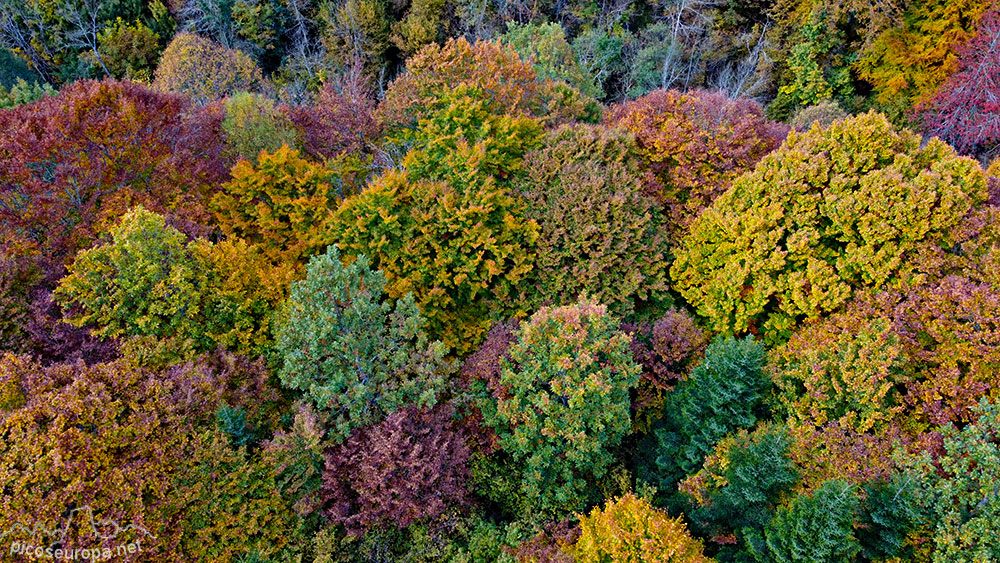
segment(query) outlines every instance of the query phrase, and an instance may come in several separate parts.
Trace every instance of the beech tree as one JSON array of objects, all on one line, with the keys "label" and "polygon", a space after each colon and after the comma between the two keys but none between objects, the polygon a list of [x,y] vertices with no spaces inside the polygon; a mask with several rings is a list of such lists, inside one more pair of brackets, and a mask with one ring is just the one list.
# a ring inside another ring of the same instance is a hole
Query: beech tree
[{"label": "beech tree", "polygon": [[920,255],[953,248],[962,238],[958,230],[972,210],[986,200],[986,182],[978,163],[960,156],[938,139],[922,145],[918,136],[906,130],[897,132],[883,116],[871,113],[834,123],[830,128],[791,133],[781,148],[765,158],[752,172],[744,175],[696,219],[678,247],[671,273],[676,288],[717,331],[736,333],[752,332],[772,343],[786,340],[799,323],[841,309],[857,289],[901,283],[924,265]]}]

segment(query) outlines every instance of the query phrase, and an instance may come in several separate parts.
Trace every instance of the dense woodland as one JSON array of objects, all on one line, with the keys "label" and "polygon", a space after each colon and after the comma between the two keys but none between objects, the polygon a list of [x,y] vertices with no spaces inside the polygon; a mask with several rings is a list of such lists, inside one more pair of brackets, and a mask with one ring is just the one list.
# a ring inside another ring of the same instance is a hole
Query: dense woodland
[{"label": "dense woodland", "polygon": [[0,0],[0,561],[47,560],[23,545],[65,550],[108,548],[141,539],[141,550],[110,559],[139,562],[763,563],[1000,562],[1000,158],[1000,6],[981,0]]}]

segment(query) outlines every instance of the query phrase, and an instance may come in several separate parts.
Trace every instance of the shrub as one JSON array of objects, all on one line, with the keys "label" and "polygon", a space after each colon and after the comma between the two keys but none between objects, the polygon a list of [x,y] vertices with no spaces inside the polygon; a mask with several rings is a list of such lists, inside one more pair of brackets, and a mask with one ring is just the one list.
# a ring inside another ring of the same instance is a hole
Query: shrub
[{"label": "shrub", "polygon": [[955,230],[972,208],[986,200],[986,185],[982,172],[974,161],[960,158],[943,142],[932,140],[921,148],[920,139],[909,131],[896,132],[884,117],[870,113],[800,134],[792,132],[782,148],[765,158],[752,172],[744,175],[691,225],[691,232],[680,243],[671,273],[678,291],[720,332],[754,332],[770,343],[785,340],[798,323],[840,309],[857,289],[898,285],[919,268],[913,259],[929,247],[949,249],[958,241]]},{"label": "shrub", "polygon": [[543,302],[559,305],[570,303],[583,291],[606,305],[620,318],[629,318],[638,308],[655,310],[669,301],[667,275],[669,264],[669,247],[655,201],[645,195],[645,189],[652,180],[641,171],[637,152],[631,134],[592,126],[562,126],[545,137],[542,148],[530,153],[525,160],[527,176],[520,189],[527,203],[527,217],[537,222],[540,228],[534,267],[535,293],[532,304]]},{"label": "shrub", "polygon": [[323,252],[333,240],[333,225],[334,213],[331,207],[336,197],[332,186],[333,174],[322,166],[310,162],[300,157],[298,152],[283,145],[272,153],[262,151],[256,164],[246,161],[238,162],[232,172],[232,177],[213,198],[211,204],[217,223],[224,234],[231,237],[238,237],[261,247],[271,260],[293,264],[303,262],[313,255]]},{"label": "shrub", "polygon": [[716,443],[728,434],[737,430],[751,428],[759,421],[766,418],[765,395],[770,388],[770,382],[764,371],[766,356],[763,346],[748,337],[741,340],[730,338],[717,338],[706,349],[704,360],[694,368],[689,378],[679,383],[665,400],[663,425],[656,429],[657,454],[656,461],[663,485],[660,490],[668,490],[685,475],[696,472]]},{"label": "shrub", "polygon": [[385,296],[385,277],[380,271],[372,271],[363,255],[347,266],[343,266],[337,246],[330,246],[326,253],[314,256],[306,265],[306,279],[292,283],[290,295],[275,326],[276,349],[283,360],[279,375],[284,386],[302,392],[321,410],[331,416],[331,436],[339,442],[355,428],[375,423],[407,405],[433,406],[442,392],[447,369],[442,360],[445,350],[439,342],[430,343],[422,329],[424,321],[410,294],[392,304]]},{"label": "shrub", "polygon": [[322,493],[328,507],[325,513],[332,522],[343,525],[355,535],[374,527],[403,529],[419,521],[439,517],[452,507],[460,506],[466,502],[465,482],[468,474],[467,464],[469,453],[464,434],[456,428],[452,419],[453,410],[449,407],[440,406],[434,409],[420,409],[409,407],[395,412],[382,421],[371,426],[355,430],[345,442],[327,451]]},{"label": "shrub", "polygon": [[225,100],[225,118],[221,125],[230,151],[236,158],[255,162],[262,151],[275,153],[283,146],[296,148],[298,144],[296,132],[287,116],[276,107],[273,101],[259,94],[244,92],[237,92]]},{"label": "shrub", "polygon": [[715,560],[704,556],[701,542],[691,537],[681,519],[672,519],[664,512],[656,509],[647,502],[630,494],[605,504],[605,509],[596,508],[587,516],[581,516],[580,526],[583,532],[571,549],[575,560],[581,563],[603,563],[609,561],[628,563],[676,563],[687,562],[707,563]]},{"label": "shrub", "polygon": [[622,127],[634,133],[641,154],[660,182],[651,192],[667,209],[674,235],[681,234],[700,212],[726,191],[737,176],[753,167],[762,157],[779,146],[788,129],[766,119],[759,105],[748,100],[730,100],[719,92],[699,91],[688,93],[659,90],[633,101],[611,107],[604,118],[607,124]]},{"label": "shrub", "polygon": [[182,93],[190,97],[195,103],[202,104],[243,91],[254,91],[262,85],[261,72],[250,57],[238,50],[226,48],[200,36],[189,33],[177,33],[166,47],[156,71],[155,86],[161,90]]},{"label": "shrub", "polygon": [[586,505],[593,480],[603,478],[614,459],[611,451],[630,430],[629,390],[638,380],[640,369],[629,356],[629,337],[617,330],[617,324],[603,306],[586,299],[573,305],[557,308],[544,307],[518,330],[518,341],[510,350],[510,356],[501,360],[500,385],[509,391],[509,396],[483,404],[485,422],[497,431],[500,446],[522,465],[522,488],[534,511],[540,513],[579,510]]}]

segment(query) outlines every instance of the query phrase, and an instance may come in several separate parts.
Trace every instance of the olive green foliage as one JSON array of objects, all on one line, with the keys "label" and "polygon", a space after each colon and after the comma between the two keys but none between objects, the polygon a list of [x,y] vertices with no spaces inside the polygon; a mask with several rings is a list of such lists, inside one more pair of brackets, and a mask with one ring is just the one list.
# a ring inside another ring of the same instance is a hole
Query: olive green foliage
[{"label": "olive green foliage", "polygon": [[527,217],[537,222],[540,228],[534,268],[535,290],[529,301],[533,303],[568,304],[583,292],[606,304],[620,319],[629,317],[639,309],[655,315],[670,306],[668,291],[669,246],[658,204],[644,192],[652,177],[644,171],[631,133],[585,125],[567,126],[546,135],[543,147],[526,156],[527,176],[519,190],[527,201]]},{"label": "olive green foliage", "polygon": [[298,555],[308,546],[312,523],[296,511],[290,502],[282,497],[276,468],[269,463],[269,459],[248,453],[245,447],[232,448],[229,438],[220,431],[206,431],[195,437],[191,455],[180,464],[172,484],[184,516],[185,528],[191,531],[182,538],[180,550],[189,560],[210,561],[244,561],[243,557],[253,553],[268,560],[280,560]]},{"label": "olive green foliage", "polygon": [[0,84],[0,109],[8,109],[33,102],[45,96],[51,96],[56,94],[55,90],[49,83],[28,82],[23,78],[19,77],[8,90]]},{"label": "olive green foliage", "polygon": [[273,154],[283,146],[298,148],[297,134],[289,118],[277,108],[272,100],[259,94],[239,92],[225,100],[225,117],[221,125],[231,152],[236,158],[254,161],[263,150]]},{"label": "olive green foliage", "polygon": [[561,80],[574,87],[587,96],[598,97],[601,93],[595,82],[594,77],[581,68],[561,26],[557,23],[527,24],[522,25],[515,22],[508,22],[506,33],[500,38],[503,43],[512,47],[523,60],[530,62],[538,78],[542,80]]},{"label": "olive green foliage", "polygon": [[484,421],[497,432],[500,446],[520,464],[522,488],[533,512],[556,513],[583,509],[592,497],[594,481],[603,478],[614,461],[613,449],[631,429],[629,389],[637,383],[641,369],[632,359],[628,349],[629,337],[618,330],[618,324],[602,305],[590,300],[582,300],[571,306],[539,309],[520,329],[509,356],[501,360],[500,384],[510,394],[484,403]]},{"label": "olive green foliage", "polygon": [[906,130],[897,132],[882,115],[868,113],[803,133],[792,132],[783,145],[742,176],[693,223],[690,234],[681,241],[671,272],[678,291],[720,332],[760,334],[768,343],[785,340],[800,322],[840,309],[858,288],[901,284],[920,268],[914,256],[928,249],[950,249],[957,240],[954,230],[973,207],[986,199],[986,183],[980,167],[935,138],[922,145],[920,137]]},{"label": "olive green foliage", "polygon": [[299,263],[324,250],[333,240],[332,230],[334,195],[334,174],[322,166],[308,161],[286,145],[282,145],[274,152],[261,151],[256,163],[244,160],[237,163],[232,170],[232,177],[213,198],[211,207],[220,228],[224,234],[242,238],[261,247],[268,256],[279,262]]},{"label": "olive green foliage", "polygon": [[843,47],[846,43],[844,33],[829,21],[831,17],[826,11],[815,10],[799,31],[799,41],[792,46],[787,60],[789,80],[779,88],[777,97],[768,108],[769,113],[776,118],[787,118],[795,114],[797,110],[832,99],[849,108],[854,106],[854,86],[851,78],[850,67],[857,59],[856,53],[845,53]]},{"label": "olive green foliage", "polygon": [[514,195],[504,179],[520,173],[524,153],[534,147],[541,130],[535,119],[493,114],[484,100],[468,95],[469,88],[458,88],[453,97],[409,136],[415,146],[403,160],[404,171],[388,171],[374,181],[363,193],[347,198],[335,214],[334,238],[347,256],[365,255],[387,275],[389,295],[397,298],[412,292],[427,321],[427,331],[460,355],[471,351],[482,339],[493,317],[516,314],[521,282],[531,270],[534,259],[533,245],[538,235],[537,224],[525,218],[525,203]]},{"label": "olive green foliage", "polygon": [[151,82],[160,56],[160,36],[140,21],[129,23],[118,17],[114,22],[103,30],[97,37],[101,59],[115,78],[127,78],[147,83]]},{"label": "olive green foliage", "polygon": [[173,38],[164,51],[156,71],[154,84],[158,89],[186,94],[194,101],[201,104],[242,91],[254,91],[262,85],[261,71],[250,57],[238,50],[226,48],[200,36],[188,33],[179,33]]},{"label": "olive green foliage", "polygon": [[928,517],[929,538],[934,548],[932,562],[937,563],[968,563],[997,560],[1000,556],[1000,536],[996,532],[996,522],[1000,521],[1000,435],[1000,407],[983,399],[976,410],[979,417],[975,423],[959,429],[949,424],[942,429],[944,452],[934,462],[927,454],[913,463],[909,473],[919,481],[919,500]]},{"label": "olive green foliage", "polygon": [[208,350],[220,345],[239,350],[260,351],[269,341],[271,310],[283,299],[290,272],[270,265],[257,249],[239,241],[226,241],[213,244],[203,239],[187,242],[183,234],[167,224],[163,217],[138,206],[109,231],[111,241],[80,253],[57,288],[55,296],[62,305],[76,312],[70,320],[74,325],[92,327],[95,335],[102,337],[146,337],[160,339],[181,338],[195,351]]},{"label": "olive green foliage", "polygon": [[815,104],[802,108],[796,112],[789,122],[795,129],[802,131],[810,129],[815,123],[824,128],[829,126],[835,121],[848,117],[848,115],[835,100],[824,100]]},{"label": "olive green foliage", "polygon": [[340,441],[355,428],[377,422],[410,403],[429,408],[435,404],[443,390],[449,370],[443,359],[445,348],[438,342],[429,342],[423,329],[424,321],[410,293],[393,303],[385,294],[385,276],[379,271],[370,269],[368,261],[362,254],[346,267],[336,246],[331,245],[326,253],[314,256],[306,266],[306,279],[292,283],[289,299],[281,311],[275,327],[276,349],[282,360],[279,376],[284,386],[301,392],[331,418],[330,436]]},{"label": "olive green foliage", "polygon": [[408,55],[412,55],[428,44],[436,43],[443,39],[447,22],[444,17],[446,4],[445,0],[412,0],[406,17],[393,25],[391,39],[393,43],[399,50]]},{"label": "olive green foliage", "polygon": [[662,482],[661,490],[668,490],[684,476],[696,472],[718,441],[732,432],[753,427],[757,422],[766,418],[767,412],[763,402],[771,384],[764,370],[766,354],[763,346],[750,337],[739,339],[718,337],[707,347],[704,360],[696,366],[689,377],[678,384],[665,400],[664,407],[665,418],[656,430],[656,462]]}]

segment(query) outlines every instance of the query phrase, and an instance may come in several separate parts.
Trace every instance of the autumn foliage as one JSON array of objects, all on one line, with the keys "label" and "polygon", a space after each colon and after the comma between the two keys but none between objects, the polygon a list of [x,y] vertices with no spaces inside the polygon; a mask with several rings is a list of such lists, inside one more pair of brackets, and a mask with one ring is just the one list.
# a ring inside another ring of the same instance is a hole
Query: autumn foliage
[{"label": "autumn foliage", "polygon": [[922,147],[919,137],[905,130],[898,132],[881,115],[870,113],[800,134],[793,132],[781,148],[764,159],[754,171],[743,176],[692,224],[690,233],[681,241],[671,273],[678,290],[718,331],[759,334],[768,342],[784,341],[801,322],[840,309],[859,288],[899,285],[920,269],[917,257],[929,248],[949,249],[959,241],[958,227],[973,207],[986,201],[986,184],[981,170],[975,162],[961,157],[941,141],[932,140]]}]

